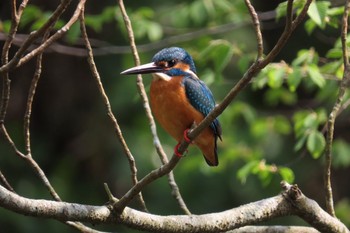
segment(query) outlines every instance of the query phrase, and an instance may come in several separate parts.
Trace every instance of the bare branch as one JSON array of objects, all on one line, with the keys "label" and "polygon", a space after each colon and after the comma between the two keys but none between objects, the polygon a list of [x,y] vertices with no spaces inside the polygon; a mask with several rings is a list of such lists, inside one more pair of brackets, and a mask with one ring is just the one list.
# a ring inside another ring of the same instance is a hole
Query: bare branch
[{"label": "bare branch", "polygon": [[[28,0],[24,0],[21,4],[17,13],[16,8],[16,1],[14,0],[12,1],[11,2],[11,27],[6,39],[2,50],[1,62],[2,66],[8,63],[8,54],[16,33],[17,31],[21,16],[24,8],[26,7]],[[2,94],[1,98],[0,111],[0,124],[3,124],[5,117],[10,97],[10,81],[8,72],[5,72],[1,74],[3,81]]]},{"label": "bare branch", "polygon": [[257,60],[259,60],[263,58],[263,49],[264,51],[263,42],[262,34],[261,32],[259,19],[258,15],[255,10],[250,1],[251,0],[245,0],[245,2],[250,13],[254,27],[256,35],[257,41],[257,51],[258,49],[257,56]]},{"label": "bare branch", "polygon": [[290,215],[295,215],[300,217],[322,232],[346,233],[349,232],[345,225],[322,210],[316,202],[305,197],[297,187],[297,186],[284,183],[284,192],[280,195],[244,205],[221,212],[199,215],[160,216],[138,211],[127,207],[117,218],[106,206],[94,206],[71,203],[29,199],[17,195],[0,186],[0,206],[18,213],[33,216],[56,219],[62,221],[85,221],[95,223],[109,223],[122,224],[137,229],[153,232],[223,232],[239,228],[246,225],[255,224],[275,218]]},{"label": "bare branch", "polygon": [[[141,75],[137,75],[137,79],[136,83],[142,100],[146,115],[149,121],[151,131],[153,138],[153,143],[163,165],[168,163],[168,159],[165,153],[161,144],[158,136],[155,122],[150,107],[148,98],[146,93]],[[140,61],[135,42],[134,35],[131,23],[124,6],[123,0],[119,0],[119,6],[122,13],[126,29],[128,33],[130,45],[135,62],[136,66],[140,65]],[[171,170],[168,175],[168,181],[170,186],[172,190],[172,194],[178,202],[181,209],[187,214],[191,214],[184,201],[182,197],[178,187],[176,183],[174,175]]]},{"label": "bare branch", "polygon": [[12,186],[10,185],[5,176],[0,169],[0,181],[4,187],[8,189],[9,191],[14,192],[15,192]]},{"label": "bare branch", "polygon": [[[60,4],[56,9],[49,19],[46,22],[40,29],[31,33],[27,39],[22,45],[11,60],[7,63],[2,65],[0,68],[0,73],[6,72],[14,68],[19,66],[19,63],[24,61],[22,57],[22,60],[21,58],[29,47],[31,45],[40,37],[45,33],[47,32],[47,29],[51,27],[51,25],[55,24],[59,18],[66,9],[71,1],[72,0],[62,0]],[[62,34],[62,29],[54,34]],[[33,55],[30,58],[34,57],[38,53],[34,54],[32,50],[31,54]],[[63,29],[67,29],[66,24],[63,28]],[[28,57],[24,60],[28,61]],[[43,50],[42,48],[41,53]]]},{"label": "bare branch", "polygon": [[350,1],[347,0],[345,4],[345,9],[342,22],[342,27],[341,36],[343,56],[344,70],[343,78],[340,84],[339,91],[337,99],[329,116],[327,124],[326,146],[325,149],[325,157],[324,180],[324,185],[326,196],[326,208],[329,213],[333,216],[335,216],[334,206],[333,201],[333,196],[331,184],[331,171],[332,155],[332,151],[334,128],[335,120],[340,110],[345,93],[350,80],[350,71],[349,58],[347,50],[347,41],[348,19],[350,7]]}]

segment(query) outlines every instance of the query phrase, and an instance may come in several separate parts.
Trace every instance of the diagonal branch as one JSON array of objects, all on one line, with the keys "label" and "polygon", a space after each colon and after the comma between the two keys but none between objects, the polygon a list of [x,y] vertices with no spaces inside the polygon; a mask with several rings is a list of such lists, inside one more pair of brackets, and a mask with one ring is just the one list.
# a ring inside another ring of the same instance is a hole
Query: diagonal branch
[{"label": "diagonal branch", "polygon": [[[192,139],[199,135],[201,131],[208,127],[214,119],[220,115],[228,106],[233,100],[250,82],[256,74],[257,74],[273,60],[282,49],[287,42],[292,33],[305,16],[308,8],[312,1],[313,0],[307,0],[301,12],[294,21],[292,18],[292,4],[293,0],[289,0],[287,10],[287,18],[285,28],[283,32],[278,41],[272,50],[268,53],[264,59],[259,59],[254,62],[243,76],[238,82],[230,91],[219,105],[216,106],[196,128],[189,132],[188,137]],[[180,148],[186,149],[189,144],[184,142],[185,143],[180,144],[185,146]]]}]

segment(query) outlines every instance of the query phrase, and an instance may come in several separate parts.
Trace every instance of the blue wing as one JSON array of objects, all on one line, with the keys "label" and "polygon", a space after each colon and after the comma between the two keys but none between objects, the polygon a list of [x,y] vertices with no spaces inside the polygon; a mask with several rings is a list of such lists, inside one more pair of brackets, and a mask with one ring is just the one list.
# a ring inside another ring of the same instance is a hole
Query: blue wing
[{"label": "blue wing", "polygon": [[[200,112],[205,116],[206,116],[214,109],[215,105],[215,101],[212,94],[210,90],[205,84],[205,83],[198,79],[191,76],[185,76],[183,80],[183,84],[185,88],[187,98],[188,98],[191,104],[194,108]],[[214,133],[217,138],[218,136],[221,140],[221,135],[222,131],[221,126],[217,118],[211,124],[210,126]]]}]

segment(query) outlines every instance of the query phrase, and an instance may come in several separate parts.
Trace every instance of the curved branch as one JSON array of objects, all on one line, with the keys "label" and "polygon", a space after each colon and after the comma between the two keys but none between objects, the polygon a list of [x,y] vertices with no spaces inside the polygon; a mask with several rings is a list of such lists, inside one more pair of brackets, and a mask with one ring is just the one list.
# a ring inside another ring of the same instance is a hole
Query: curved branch
[{"label": "curved branch", "polygon": [[235,229],[248,225],[255,224],[275,218],[290,215],[297,215],[309,223],[318,230],[322,232],[349,232],[345,225],[322,210],[316,202],[304,196],[296,185],[291,185],[283,183],[284,190],[282,194],[221,212],[199,215],[195,215],[161,216],[138,211],[127,207],[120,215],[115,216],[111,210],[105,206],[80,205],[81,204],[43,200],[36,200],[22,197],[0,186],[0,206],[18,213],[32,216],[56,219],[62,221],[85,221],[93,223],[107,223],[122,224],[137,229],[153,232],[199,232],[204,233],[229,231]]}]

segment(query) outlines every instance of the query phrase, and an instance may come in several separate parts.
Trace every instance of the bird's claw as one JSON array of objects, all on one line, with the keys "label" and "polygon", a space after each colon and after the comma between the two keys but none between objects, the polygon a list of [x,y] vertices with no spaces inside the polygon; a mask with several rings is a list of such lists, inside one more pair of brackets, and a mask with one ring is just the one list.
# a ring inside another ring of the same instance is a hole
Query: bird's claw
[{"label": "bird's claw", "polygon": [[174,148],[174,154],[179,157],[183,157],[186,156],[186,155],[188,151],[187,149],[183,154],[179,152],[179,148],[181,144],[182,143],[178,143]]},{"label": "bird's claw", "polygon": [[188,143],[192,143],[192,141],[188,136],[188,132],[189,134],[190,129],[186,129],[184,132],[184,140]]}]

